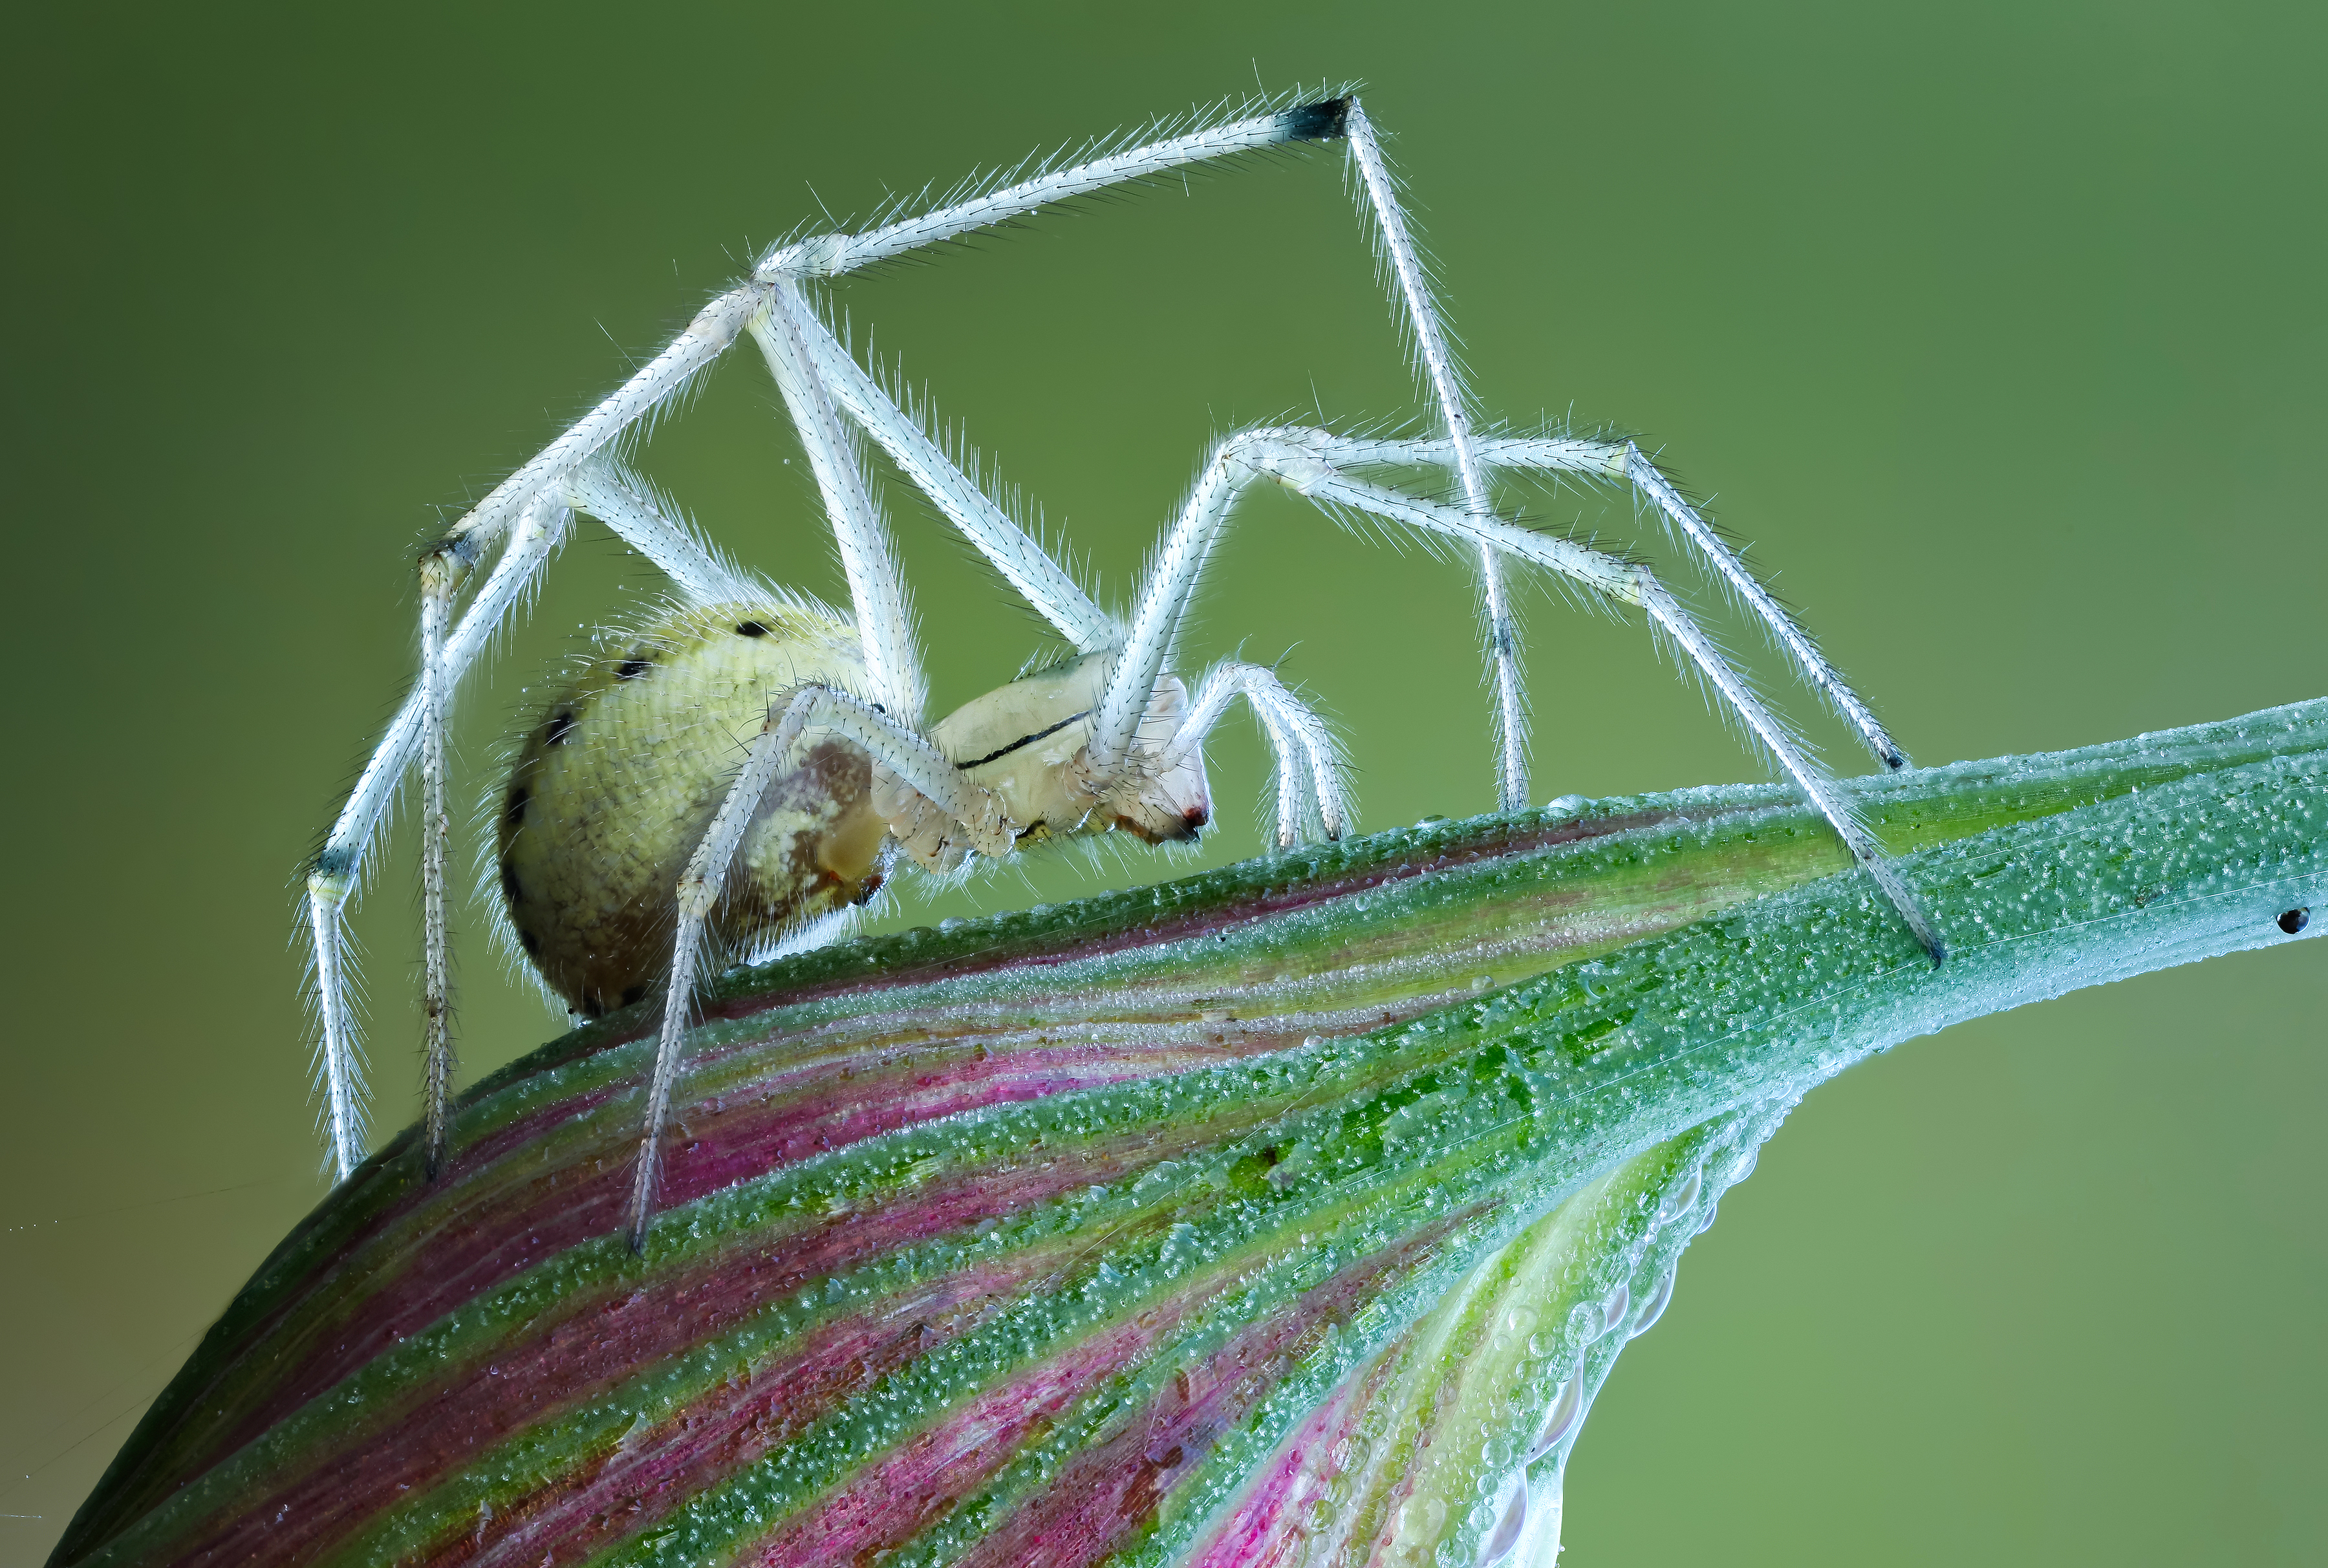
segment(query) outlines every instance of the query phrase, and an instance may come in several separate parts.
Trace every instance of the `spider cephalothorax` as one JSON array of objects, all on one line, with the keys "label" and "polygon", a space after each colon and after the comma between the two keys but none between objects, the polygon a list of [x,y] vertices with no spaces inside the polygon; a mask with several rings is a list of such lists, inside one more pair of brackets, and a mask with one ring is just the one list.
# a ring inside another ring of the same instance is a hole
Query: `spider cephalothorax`
[{"label": "spider cephalothorax", "polygon": [[[676,600],[615,635],[533,721],[500,809],[497,870],[515,939],[551,988],[586,1015],[643,1000],[669,977],[629,1218],[634,1244],[652,1214],[659,1141],[699,957],[803,934],[876,894],[898,856],[941,873],[1042,838],[1121,831],[1156,845],[1193,839],[1213,815],[1201,744],[1240,696],[1259,718],[1276,757],[1279,841],[1342,833],[1346,819],[1336,747],[1323,723],[1266,668],[1231,662],[1187,685],[1168,665],[1205,565],[1240,497],[1258,484],[1285,486],[1325,509],[1460,541],[1480,570],[1502,805],[1527,804],[1523,693],[1504,575],[1512,558],[1644,612],[1818,808],[1937,961],[1942,950],[1916,901],[1826,777],[1647,567],[1497,516],[1492,477],[1514,470],[1627,490],[1658,512],[1888,766],[1905,760],[1874,717],[1665,474],[1630,440],[1478,431],[1377,140],[1355,98],[1332,97],[1204,119],[926,211],[776,247],[620,388],[496,489],[421,559],[421,679],[367,767],[308,877],[333,1154],[343,1175],[359,1159],[358,1089],[341,930],[363,851],[408,767],[423,775],[428,1163],[445,1151],[452,1057],[445,905],[446,717],[454,688],[581,513],[598,519],[664,572]],[[1245,429],[1214,446],[1125,618],[1106,613],[851,355],[807,291],[825,280],[1194,163],[1343,141],[1440,430],[1394,439],[1295,427]],[[736,570],[611,455],[715,359],[746,335],[762,351],[813,472],[850,585],[846,615]],[[1075,652],[925,724],[920,658],[883,522],[862,470],[861,437],[927,497]],[[1456,502],[1377,475],[1452,475]],[[455,595],[499,546],[456,623]]]}]

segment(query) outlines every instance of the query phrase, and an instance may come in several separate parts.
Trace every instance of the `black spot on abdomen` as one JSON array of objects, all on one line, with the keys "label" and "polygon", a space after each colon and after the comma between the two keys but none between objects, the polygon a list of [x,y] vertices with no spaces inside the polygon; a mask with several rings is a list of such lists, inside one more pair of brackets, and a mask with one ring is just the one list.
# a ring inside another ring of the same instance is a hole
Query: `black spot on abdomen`
[{"label": "black spot on abdomen", "polygon": [[626,988],[622,994],[621,1004],[625,1007],[634,1004],[646,994],[646,986],[643,983]]},{"label": "black spot on abdomen", "polygon": [[511,859],[504,858],[502,861],[500,869],[500,882],[506,902],[513,911],[523,898],[521,880]]},{"label": "black spot on abdomen", "polygon": [[560,746],[577,727],[577,720],[570,710],[561,710],[551,718],[544,732],[543,743],[545,746]]},{"label": "black spot on abdomen", "polygon": [[619,664],[616,671],[617,679],[625,681],[641,678],[652,668],[652,660],[635,657],[625,660]]},{"label": "black spot on abdomen", "polygon": [[756,621],[746,621],[737,624],[736,631],[741,635],[751,638],[762,637],[767,634],[768,629],[765,624]]},{"label": "black spot on abdomen", "polygon": [[[512,831],[521,827],[525,812],[530,800],[530,791],[524,784],[517,784],[511,788],[503,815],[504,827]],[[503,876],[509,875],[505,865]]]}]

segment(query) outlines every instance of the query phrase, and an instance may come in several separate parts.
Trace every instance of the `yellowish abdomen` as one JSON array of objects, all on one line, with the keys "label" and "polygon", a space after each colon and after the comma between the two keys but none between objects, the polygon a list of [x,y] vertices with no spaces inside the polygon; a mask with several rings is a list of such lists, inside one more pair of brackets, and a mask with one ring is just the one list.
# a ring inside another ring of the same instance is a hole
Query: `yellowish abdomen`
[{"label": "yellowish abdomen", "polygon": [[[501,886],[518,939],[549,986],[587,1017],[641,1000],[665,977],[671,960],[677,881],[770,712],[804,684],[820,683],[855,694],[866,689],[861,651],[852,628],[831,612],[800,605],[747,602],[665,612],[591,661],[528,734],[502,805],[498,836]],[[815,742],[797,766],[776,776],[744,838],[709,931],[729,954],[868,897],[880,887],[883,822],[869,807],[870,762],[845,741]]]}]

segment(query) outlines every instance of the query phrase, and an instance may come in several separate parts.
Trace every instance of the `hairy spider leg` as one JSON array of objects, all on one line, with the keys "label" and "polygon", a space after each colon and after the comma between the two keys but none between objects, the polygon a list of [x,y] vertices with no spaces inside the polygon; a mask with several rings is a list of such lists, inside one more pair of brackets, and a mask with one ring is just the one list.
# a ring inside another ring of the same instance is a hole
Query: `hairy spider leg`
[{"label": "hairy spider leg", "polygon": [[[1907,765],[1908,756],[1807,634],[1664,474],[1630,441],[1613,443],[1559,436],[1522,437],[1499,435],[1480,438],[1476,452],[1486,469],[1572,473],[1600,482],[1629,483],[1653,502],[1670,528],[1676,529],[1713,569],[1719,583],[1758,618],[1811,686],[1853,729],[1877,759],[1894,770]],[[1337,437],[1329,460],[1345,468],[1441,466],[1450,459],[1447,441]]]},{"label": "hairy spider leg", "polygon": [[445,656],[453,592],[449,562],[433,555],[424,560],[420,575],[422,731],[420,765],[422,783],[421,837],[424,917],[424,1141],[426,1170],[432,1180],[442,1168],[446,1136],[453,1062],[446,873],[449,832],[446,768],[446,742],[450,694]]},{"label": "hairy spider leg", "polygon": [[827,519],[837,540],[872,690],[866,695],[897,722],[909,728],[920,727],[926,693],[905,592],[883,521],[871,499],[858,457],[821,378],[815,373],[802,327],[810,314],[795,285],[788,280],[775,286],[767,306],[751,324],[750,332],[761,348],[786,404],[822,495]]},{"label": "hairy spider leg", "polygon": [[1011,831],[990,793],[970,780],[922,737],[898,724],[878,707],[830,687],[810,686],[796,690],[779,713],[774,709],[681,876],[677,888],[678,928],[626,1225],[633,1250],[643,1249],[653,1209],[662,1133],[679,1067],[699,953],[707,923],[718,900],[730,866],[762,796],[812,725],[831,731],[858,746],[946,812],[967,831],[972,850],[998,858],[1010,853]]},{"label": "hairy spider leg", "polygon": [[[875,440],[907,476],[1047,620],[1082,653],[1116,653],[1127,645],[1129,629],[1099,608],[1068,574],[930,438],[919,421],[904,413],[812,312],[803,309],[793,318],[808,347],[811,365],[836,405]],[[1247,696],[1270,739],[1281,784],[1313,781],[1289,803],[1281,793],[1275,832],[1281,845],[1299,839],[1304,800],[1316,798],[1327,838],[1342,837],[1347,820],[1335,749],[1325,724],[1266,670],[1234,664],[1216,697],[1209,705],[1198,699],[1158,768],[1176,766],[1212,730],[1233,697]],[[1127,737],[1122,751],[1093,756],[1101,789],[1121,775],[1131,743]],[[1159,662],[1138,698],[1131,726],[1136,731],[1162,667]]]},{"label": "hairy spider leg", "polygon": [[[1413,237],[1398,195],[1398,186],[1368,118],[1355,98],[1348,101],[1346,124],[1351,155],[1374,218],[1380,255],[1405,309],[1416,368],[1437,405],[1447,431],[1446,446],[1470,512],[1483,521],[1492,515],[1490,497],[1477,453],[1461,370],[1445,340],[1422,254]],[[1478,566],[1488,670],[1494,682],[1498,790],[1502,810],[1522,810],[1530,803],[1525,679],[1513,610],[1497,551],[1491,546],[1480,545]]]},{"label": "hairy spider leg", "polygon": [[688,604],[698,607],[752,599],[769,592],[766,583],[737,568],[695,532],[665,514],[666,502],[640,477],[603,455],[579,466],[566,481],[569,502],[577,512],[598,520],[662,571]]},{"label": "hairy spider leg", "polygon": [[1249,115],[1111,152],[1064,168],[1041,167],[1032,176],[972,198],[896,220],[858,234],[828,233],[778,246],[764,255],[746,279],[708,303],[673,341],[501,484],[457,522],[436,549],[453,555],[464,570],[475,565],[540,491],[555,486],[596,453],[679,397],[761,314],[778,283],[840,276],[934,245],[953,241],[1119,184],[1146,180],[1177,168],[1281,146],[1340,138],[1347,99],[1329,99]]},{"label": "hairy spider leg", "polygon": [[921,421],[907,415],[854,359],[822,322],[809,313],[801,324],[813,365],[837,406],[874,440],[908,478],[1042,616],[1078,652],[1087,653],[1115,648],[1122,642],[1123,627],[1097,606],[1067,572],[932,440]]},{"label": "hairy spider leg", "polygon": [[1261,719],[1275,755],[1279,787],[1276,836],[1281,849],[1297,842],[1307,803],[1314,800],[1324,837],[1337,840],[1346,833],[1348,821],[1340,776],[1341,760],[1334,737],[1316,714],[1285,688],[1273,671],[1249,662],[1231,662],[1216,666],[1204,679],[1191,702],[1180,733],[1163,754],[1159,767],[1173,767],[1214,728],[1234,697],[1244,696]]},{"label": "hairy spider leg", "polygon": [[1723,659],[1713,642],[1645,567],[1557,538],[1354,478],[1332,461],[1346,447],[1362,456],[1371,442],[1348,442],[1323,430],[1267,428],[1245,431],[1219,444],[1208,459],[1178,521],[1168,534],[1133,617],[1133,640],[1118,664],[1094,730],[1094,752],[1141,671],[1159,667],[1174,624],[1239,494],[1257,479],[1270,478],[1330,509],[1338,506],[1497,549],[1562,574],[1610,597],[1639,606],[1676,643],[1841,838],[1857,862],[1867,869],[1935,962],[1944,960],[1945,947],[1920,904],[1829,780]]},{"label": "hairy spider leg", "polygon": [[345,911],[360,882],[362,855],[419,751],[432,690],[448,692],[483,651],[494,631],[567,535],[570,512],[556,499],[542,498],[526,507],[501,557],[433,662],[437,678],[417,682],[365,765],[306,877],[310,939],[314,946],[328,1157],[343,1179],[362,1159],[364,1087],[351,1005],[344,941]]}]

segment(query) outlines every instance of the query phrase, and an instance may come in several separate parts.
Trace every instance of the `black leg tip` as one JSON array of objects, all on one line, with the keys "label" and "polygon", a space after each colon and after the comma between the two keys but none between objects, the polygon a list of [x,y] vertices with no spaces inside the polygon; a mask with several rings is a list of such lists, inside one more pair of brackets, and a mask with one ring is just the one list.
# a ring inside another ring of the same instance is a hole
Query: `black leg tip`
[{"label": "black leg tip", "polygon": [[1321,141],[1339,139],[1346,136],[1348,112],[1352,100],[1346,97],[1300,106],[1281,111],[1278,117],[1280,136],[1287,141]]},{"label": "black leg tip", "polygon": [[2276,917],[2276,925],[2283,933],[2293,936],[2301,933],[2308,926],[2309,909],[2303,907],[2287,909]]},{"label": "black leg tip", "polygon": [[1894,751],[1884,755],[1882,759],[1887,767],[1895,771],[1906,768],[1909,765],[1909,758],[1903,754]]}]

